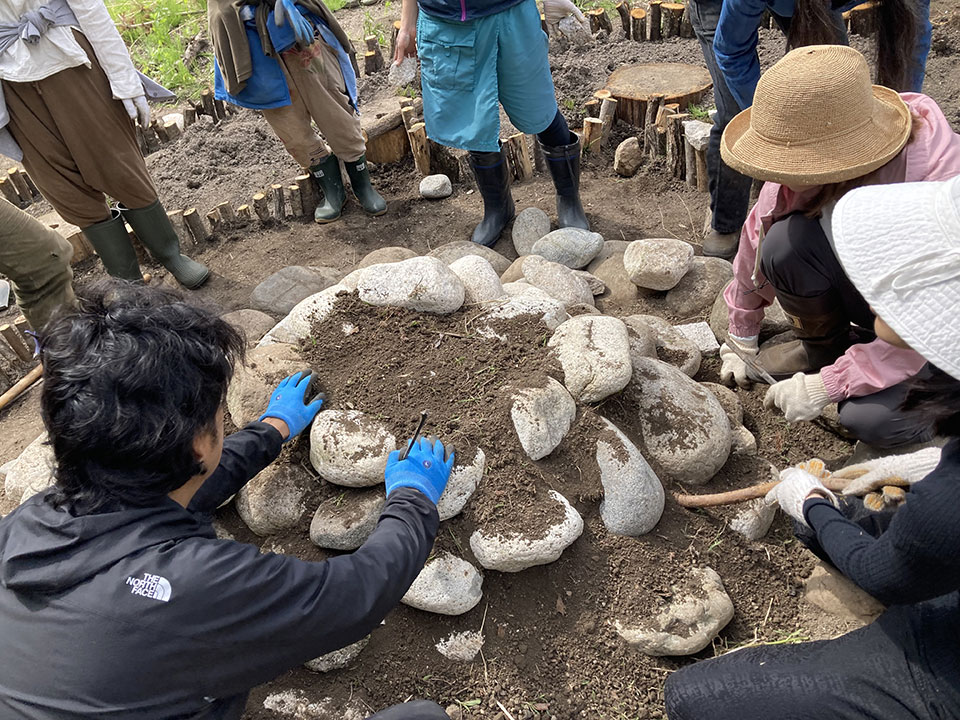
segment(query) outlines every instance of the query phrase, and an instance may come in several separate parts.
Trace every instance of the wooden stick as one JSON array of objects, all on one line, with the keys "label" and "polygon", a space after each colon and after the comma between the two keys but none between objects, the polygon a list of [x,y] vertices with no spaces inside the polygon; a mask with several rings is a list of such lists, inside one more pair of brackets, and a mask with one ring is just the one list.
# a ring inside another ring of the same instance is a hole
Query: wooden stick
[{"label": "wooden stick", "polygon": [[630,10],[631,22],[631,38],[637,42],[646,40],[646,11],[641,8],[634,8]]},{"label": "wooden stick", "polygon": [[21,176],[19,168],[13,167],[8,170],[8,177],[16,189],[22,203],[29,204],[32,200],[32,193],[24,178]]},{"label": "wooden stick", "polygon": [[645,118],[643,140],[644,155],[649,158],[656,158],[659,154],[659,141],[656,120],[660,113],[665,102],[665,96],[658,94],[651,94],[648,98]]},{"label": "wooden stick", "polygon": [[585,14],[589,19],[592,34],[596,34],[601,30],[605,30],[608,34],[612,33],[613,28],[610,20],[604,8],[599,7],[594,9],[588,10]]},{"label": "wooden stick", "polygon": [[694,188],[697,187],[697,175],[696,152],[691,143],[686,138],[684,133],[683,145],[684,153],[685,177],[687,186]]},{"label": "wooden stick", "polygon": [[301,174],[294,179],[300,191],[300,196],[302,212],[303,216],[312,216],[316,207],[318,201],[315,195],[313,179],[310,174]]},{"label": "wooden stick", "polygon": [[[681,507],[693,508],[714,507],[753,500],[764,497],[780,481],[770,481],[745,488],[720,493],[699,495],[674,493],[674,498]],[[822,480],[823,484],[830,490],[834,492],[842,492],[853,479],[854,475],[840,475],[841,471]],[[908,487],[909,483],[899,478],[892,478],[886,485],[896,487]]]},{"label": "wooden stick", "polygon": [[196,208],[187,208],[183,214],[183,219],[186,226],[193,238],[195,243],[200,243],[209,239],[211,234],[203,219],[198,212]]},{"label": "wooden stick", "polygon": [[40,197],[41,193],[40,193],[38,188],[30,176],[25,170],[21,170],[20,174],[22,178],[27,185],[31,193],[34,198]]},{"label": "wooden stick", "polygon": [[25,342],[23,337],[17,329],[12,325],[8,323],[0,326],[0,334],[18,357],[21,361],[28,362],[33,358],[33,353]]},{"label": "wooden stick", "polygon": [[602,137],[602,122],[597,118],[585,118],[584,121],[582,145],[582,153],[596,152],[600,150]]},{"label": "wooden stick", "polygon": [[35,383],[43,375],[43,365],[38,365],[33,368],[20,380],[0,396],[0,411],[8,406]]},{"label": "wooden stick", "polygon": [[206,88],[201,93],[201,103],[204,114],[205,114],[212,118],[215,123],[220,122],[214,104],[214,97],[212,89]]},{"label": "wooden stick", "polygon": [[286,216],[285,199],[283,187],[281,184],[272,184],[271,188],[274,204],[274,216],[279,222],[283,222]]},{"label": "wooden stick", "polygon": [[292,218],[300,218],[303,214],[303,210],[300,189],[298,185],[295,184],[287,186],[288,203],[290,212]]},{"label": "wooden stick", "polygon": [[674,37],[679,35],[682,17],[686,6],[682,3],[664,2],[661,5],[663,30],[661,35],[665,38]]},{"label": "wooden stick", "polygon": [[617,100],[611,97],[608,97],[602,100],[599,115],[599,119],[602,124],[600,146],[603,147],[606,145],[615,122],[617,104]]},{"label": "wooden stick", "polygon": [[0,192],[7,201],[19,207],[21,203],[21,199],[12,181],[7,177],[0,177]]},{"label": "wooden stick", "polygon": [[631,11],[629,0],[621,0],[615,6],[621,21],[621,25],[627,39],[631,38],[631,22],[630,9]]},{"label": "wooden stick", "polygon": [[195,123],[197,118],[197,113],[195,107],[188,107],[184,109],[184,128],[188,127]]},{"label": "wooden stick", "polygon": [[648,18],[647,23],[648,39],[651,41],[658,41],[662,39],[661,26],[661,0],[650,0],[648,4]]},{"label": "wooden stick", "polygon": [[253,209],[260,221],[264,223],[268,222],[271,218],[271,214],[268,200],[266,194],[262,192],[253,195]]},{"label": "wooden stick", "polygon": [[534,170],[532,161],[527,150],[526,137],[523,133],[517,133],[508,138],[505,145],[509,162],[515,179],[520,182],[532,179]]},{"label": "wooden stick", "polygon": [[188,246],[194,244],[192,236],[187,229],[183,216],[183,210],[172,210],[167,212],[167,215],[173,228],[179,239],[182,245]]},{"label": "wooden stick", "polygon": [[420,122],[414,124],[408,132],[416,169],[421,175],[425,176],[430,174],[430,155],[424,123]]}]

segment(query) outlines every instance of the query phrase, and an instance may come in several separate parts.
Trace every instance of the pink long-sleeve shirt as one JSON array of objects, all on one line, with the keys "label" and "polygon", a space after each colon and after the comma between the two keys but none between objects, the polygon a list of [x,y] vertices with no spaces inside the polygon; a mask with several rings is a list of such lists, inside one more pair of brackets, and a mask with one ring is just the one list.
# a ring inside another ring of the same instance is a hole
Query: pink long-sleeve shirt
[{"label": "pink long-sleeve shirt", "polygon": [[[776,293],[758,268],[755,283],[753,277],[761,232],[765,234],[776,221],[804,207],[820,188],[815,188],[799,193],[779,184],[767,182],[764,186],[743,227],[739,249],[734,261],[734,280],[725,291],[730,333],[741,338],[758,335],[765,308],[773,302]],[[821,369],[821,376],[831,401],[868,395],[892,386],[916,374],[926,361],[913,350],[899,348],[877,339],[869,343],[854,345],[834,363]],[[960,135],[954,132],[937,104],[929,97],[916,93],[900,93],[915,117],[913,138],[903,151],[903,163],[889,163],[905,167],[905,182],[942,181],[960,174]]]}]

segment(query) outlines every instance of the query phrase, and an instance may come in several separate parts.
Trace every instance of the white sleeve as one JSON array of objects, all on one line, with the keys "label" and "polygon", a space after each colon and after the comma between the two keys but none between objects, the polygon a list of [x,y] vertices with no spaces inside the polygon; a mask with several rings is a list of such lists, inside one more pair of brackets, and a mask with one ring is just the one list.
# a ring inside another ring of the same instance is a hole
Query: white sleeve
[{"label": "white sleeve", "polygon": [[102,0],[66,0],[76,16],[81,30],[93,48],[97,59],[108,78],[114,99],[127,99],[144,95],[142,84],[130,58],[129,53]]}]

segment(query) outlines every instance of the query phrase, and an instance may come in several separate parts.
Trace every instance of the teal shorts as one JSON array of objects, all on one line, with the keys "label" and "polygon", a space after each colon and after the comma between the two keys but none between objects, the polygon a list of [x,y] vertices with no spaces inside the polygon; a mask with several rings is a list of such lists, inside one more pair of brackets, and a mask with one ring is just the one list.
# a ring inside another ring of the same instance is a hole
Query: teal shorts
[{"label": "teal shorts", "polygon": [[515,127],[523,133],[535,134],[545,130],[553,120],[558,110],[548,58],[548,40],[540,25],[540,15],[535,0],[524,1],[499,13],[463,22],[442,20],[421,11],[418,18],[417,45],[421,63],[421,77],[426,131],[429,138],[443,145],[474,151],[494,152],[499,150],[499,101]]}]

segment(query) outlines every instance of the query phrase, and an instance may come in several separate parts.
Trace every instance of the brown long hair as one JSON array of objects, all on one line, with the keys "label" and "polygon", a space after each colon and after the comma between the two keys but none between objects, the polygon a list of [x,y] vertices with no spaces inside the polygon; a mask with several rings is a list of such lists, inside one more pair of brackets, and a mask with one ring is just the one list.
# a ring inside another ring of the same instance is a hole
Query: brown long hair
[{"label": "brown long hair", "polygon": [[[909,90],[916,68],[914,53],[916,40],[919,33],[920,19],[916,13],[914,0],[874,0],[877,7],[876,54],[875,59],[877,70],[876,83],[901,92]],[[797,0],[787,35],[787,49],[819,44],[836,44],[845,42],[833,16],[830,0]]]}]

